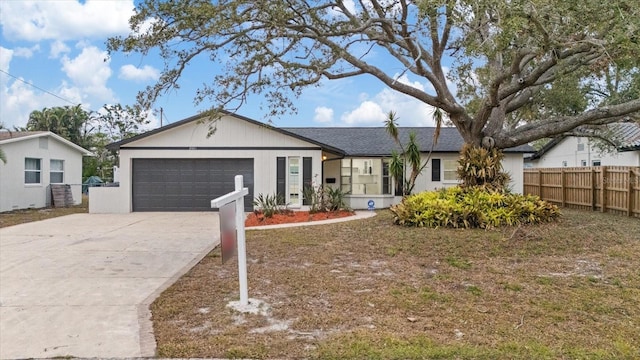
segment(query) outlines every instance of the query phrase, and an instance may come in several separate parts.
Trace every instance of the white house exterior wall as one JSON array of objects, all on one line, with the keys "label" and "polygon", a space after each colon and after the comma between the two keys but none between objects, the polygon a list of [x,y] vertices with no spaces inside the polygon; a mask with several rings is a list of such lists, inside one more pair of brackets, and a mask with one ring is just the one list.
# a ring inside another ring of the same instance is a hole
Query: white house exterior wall
[{"label": "white house exterior wall", "polygon": [[[127,144],[120,149],[119,187],[102,188],[90,194],[90,213],[127,213],[132,211],[132,159],[156,159],[160,158],[173,159],[236,159],[240,158],[253,159],[254,187],[253,192],[255,197],[259,194],[272,195],[277,191],[277,157],[312,157],[312,178],[320,180],[322,167],[322,152],[319,146],[280,133],[274,130],[245,121],[226,116],[216,123],[217,129],[213,136],[207,137],[208,124],[195,121]],[[108,203],[116,199],[119,204]],[[187,149],[183,147],[191,147],[195,149]],[[184,149],[170,149],[178,147]],[[135,149],[145,147],[147,149]]]},{"label": "white house exterior wall", "polygon": [[[432,182],[432,164],[430,160],[428,164],[417,178],[413,192],[430,191],[457,185],[460,181],[444,181],[444,160],[457,160],[460,154],[454,153],[436,153],[431,156],[431,159],[441,159],[441,181]],[[503,169],[511,175],[510,189],[516,193],[523,193],[523,163],[524,157],[522,153],[506,153],[503,162]],[[375,200],[376,208],[389,207],[401,199],[392,195],[347,195],[348,205],[355,209],[360,209],[367,208],[367,203],[369,199]],[[340,160],[333,160],[324,162],[324,181],[328,178],[336,178],[336,183],[328,186],[336,187],[340,187]],[[422,158],[423,162],[427,161],[427,155],[423,153]],[[410,176],[410,170],[407,170],[406,177]]]},{"label": "white house exterior wall", "polygon": [[[430,161],[423,171],[416,180],[416,184],[413,193],[421,191],[429,191],[458,185],[459,181],[446,181],[443,174],[444,168],[444,160],[450,160],[457,161],[460,155],[456,153],[436,153],[431,156],[432,159],[441,159],[441,181],[437,182],[431,181],[432,170]],[[504,171],[510,174],[511,180],[509,187],[513,192],[519,193],[523,193],[523,154],[519,153],[506,153],[502,163]],[[424,153],[422,156],[423,162],[427,161],[427,157]]]},{"label": "white house exterior wall", "polygon": [[[82,200],[81,186],[82,180],[82,154],[77,150],[72,148],[50,136],[42,136],[29,138],[4,144],[1,146],[6,155],[7,164],[0,162],[0,212],[29,208],[41,208],[46,206],[48,196],[47,192],[50,181],[50,159],[64,160],[64,183],[71,185],[72,193],[75,204],[80,204]],[[34,158],[41,159],[41,184],[25,184],[25,158]],[[42,138],[47,144],[46,149],[39,146]]]},{"label": "white house exterior wall", "polygon": [[[542,155],[542,157],[532,162],[532,166],[537,168],[558,167],[570,167],[593,166],[593,161],[600,161],[601,166],[640,166],[640,151],[616,152],[601,152],[591,144],[589,138],[567,137]],[[579,144],[583,144],[582,150],[578,149]],[[586,165],[582,165],[584,160]]]}]

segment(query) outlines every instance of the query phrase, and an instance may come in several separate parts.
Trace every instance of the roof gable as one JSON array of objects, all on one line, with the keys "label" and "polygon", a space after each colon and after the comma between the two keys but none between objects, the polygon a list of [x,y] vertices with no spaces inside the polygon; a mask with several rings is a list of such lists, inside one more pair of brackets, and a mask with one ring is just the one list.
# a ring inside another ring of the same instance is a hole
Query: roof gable
[{"label": "roof gable", "polygon": [[25,131],[11,132],[5,131],[7,132],[0,132],[0,145],[2,145],[14,143],[42,137],[48,137],[58,141],[80,153],[85,156],[94,156],[89,150],[85,149],[74,143],[52,132],[48,131]]},{"label": "roof gable", "polygon": [[209,127],[206,115],[197,115],[121,141],[110,144],[106,147],[112,150],[132,148],[166,148],[184,147],[203,148],[218,147],[222,148],[243,147],[252,147],[259,148],[272,146],[276,143],[278,147],[314,147],[338,154],[342,154],[341,150],[309,138],[244,117],[229,113],[225,113],[215,124],[215,132],[208,137]]}]

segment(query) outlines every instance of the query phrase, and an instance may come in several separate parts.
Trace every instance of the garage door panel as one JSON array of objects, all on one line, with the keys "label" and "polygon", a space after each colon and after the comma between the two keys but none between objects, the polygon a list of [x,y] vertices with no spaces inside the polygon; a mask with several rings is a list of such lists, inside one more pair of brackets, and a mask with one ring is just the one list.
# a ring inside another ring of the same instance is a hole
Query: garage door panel
[{"label": "garage door panel", "polygon": [[245,187],[249,188],[249,194],[245,199],[245,211],[252,211],[253,187],[253,159],[133,159],[132,183],[133,211],[210,211],[210,201],[215,198],[234,190],[235,184],[234,179],[235,175],[243,175]]}]

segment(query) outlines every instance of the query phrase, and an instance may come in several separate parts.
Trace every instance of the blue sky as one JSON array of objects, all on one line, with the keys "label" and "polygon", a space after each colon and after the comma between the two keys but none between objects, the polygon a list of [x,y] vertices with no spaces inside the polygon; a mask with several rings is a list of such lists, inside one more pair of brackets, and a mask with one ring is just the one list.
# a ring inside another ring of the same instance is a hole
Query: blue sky
[{"label": "blue sky", "polygon": [[[133,13],[134,0],[44,0],[38,1],[16,0],[2,0],[0,4],[0,121],[5,127],[24,126],[31,111],[47,107],[80,104],[87,110],[97,110],[105,104],[134,104],[136,93],[157,79],[163,66],[162,59],[155,56],[116,54],[107,59],[105,42],[108,37],[128,34],[128,20]],[[300,112],[271,120],[277,126],[381,126],[386,113],[391,110],[398,112],[400,126],[431,126],[432,109],[428,106],[388,88],[370,76],[361,77],[322,82],[320,87],[309,89],[295,102]],[[193,65],[181,80],[181,88],[164,95],[154,106],[155,111],[163,107],[165,124],[189,117],[215,104],[202,104],[196,107],[193,102],[195,90],[207,76],[215,71],[210,63],[199,61]],[[266,111],[260,110],[261,98],[254,97],[237,113],[263,122]],[[426,90],[431,87],[427,82],[404,74],[398,80]],[[159,115],[152,116],[151,128],[159,126]],[[385,69],[392,74],[399,74],[403,69]]]}]

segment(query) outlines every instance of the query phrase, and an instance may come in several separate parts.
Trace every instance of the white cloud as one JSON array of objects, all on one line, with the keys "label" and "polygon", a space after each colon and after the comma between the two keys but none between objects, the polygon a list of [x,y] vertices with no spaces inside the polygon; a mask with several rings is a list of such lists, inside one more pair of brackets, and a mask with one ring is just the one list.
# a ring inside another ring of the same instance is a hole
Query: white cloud
[{"label": "white cloud", "polygon": [[[0,46],[0,70],[4,71],[5,72],[9,72],[9,65],[13,56],[14,51],[10,49]],[[3,77],[7,75],[2,74]]]},{"label": "white cloud", "polygon": [[346,125],[353,126],[381,126],[386,116],[384,111],[380,105],[375,102],[367,100],[361,103],[357,108],[352,111],[342,115],[341,119]]},{"label": "white cloud", "polygon": [[[0,117],[4,126],[11,129],[15,126],[20,127],[26,126],[29,115],[32,111],[55,106],[66,106],[71,104],[49,94],[41,92],[35,92],[33,87],[19,80],[14,80],[8,81],[4,76],[0,76]],[[79,94],[74,95],[73,92],[78,90],[63,88],[51,92],[61,97],[72,100],[78,100],[77,103],[81,103]]]},{"label": "white cloud", "polygon": [[397,82],[413,87],[419,90],[424,91],[425,89],[424,85],[418,81],[411,81],[406,74],[398,75],[400,74],[395,74],[394,77]]},{"label": "white cloud", "polygon": [[330,108],[322,106],[318,107],[316,107],[315,112],[314,121],[316,122],[325,124],[334,122],[333,121],[334,111]]},{"label": "white cloud", "polygon": [[107,53],[94,46],[90,46],[83,49],[81,53],[75,58],[71,59],[65,55],[61,60],[62,65],[62,69],[68,77],[72,80],[73,84],[81,88],[83,92],[96,97],[105,102],[110,102],[115,100],[112,90],[105,85],[112,73],[110,66],[110,61],[107,57]]},{"label": "white cloud", "polygon": [[32,57],[34,53],[34,52],[38,52],[40,50],[40,46],[37,44],[30,48],[20,47],[14,49],[14,56],[19,57],[27,58],[27,59]]},{"label": "white cloud", "polygon": [[89,0],[83,3],[76,1],[28,1],[4,1],[2,5],[3,15],[0,20],[4,37],[19,40],[38,41],[48,39],[64,40],[88,38],[102,38],[119,34],[126,34],[129,29],[128,21],[133,14],[134,5],[133,0],[121,1],[111,1]]},{"label": "white cloud", "polygon": [[137,81],[142,82],[149,80],[156,80],[159,78],[160,74],[159,70],[151,66],[146,65],[141,68],[135,66],[130,64],[126,64],[120,68],[119,78],[127,80]]},{"label": "white cloud", "polygon": [[[391,111],[396,112],[399,126],[434,126],[433,115],[434,108],[433,107],[407,95],[388,88],[384,88],[379,92],[371,97],[364,93],[358,96],[360,103],[355,109],[344,113],[341,117],[342,125],[353,126],[382,126],[387,114]],[[424,91],[426,86],[418,81],[412,81],[405,75],[400,76],[396,75],[398,81]]]},{"label": "white cloud", "polygon": [[57,40],[53,42],[52,42],[50,46],[50,55],[49,57],[54,59],[58,58],[61,54],[65,54],[70,52],[70,49],[63,41]]}]

